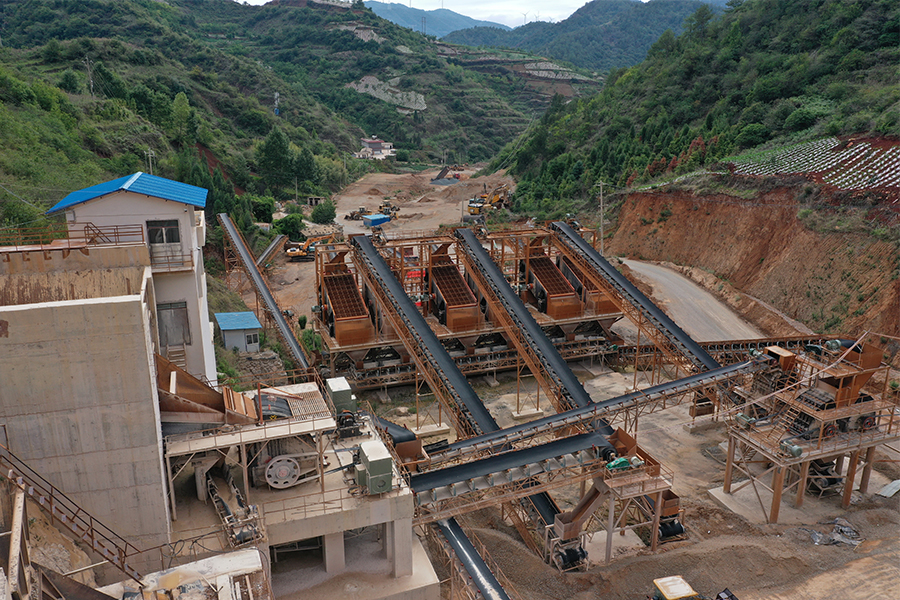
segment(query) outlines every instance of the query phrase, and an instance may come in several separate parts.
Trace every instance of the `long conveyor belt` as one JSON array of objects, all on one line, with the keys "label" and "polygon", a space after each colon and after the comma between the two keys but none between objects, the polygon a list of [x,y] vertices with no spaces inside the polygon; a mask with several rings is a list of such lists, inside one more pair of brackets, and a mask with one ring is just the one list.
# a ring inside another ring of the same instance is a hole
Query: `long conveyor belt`
[{"label": "long conveyor belt", "polygon": [[470,229],[457,229],[456,236],[462,241],[458,248],[467,254],[485,277],[495,296],[523,333],[526,342],[540,361],[541,365],[565,398],[569,408],[582,407],[591,403],[590,397],[544,332],[536,322],[475,235]]},{"label": "long conveyor belt", "polygon": [[594,422],[623,407],[639,402],[647,402],[708,387],[729,379],[754,373],[767,367],[771,360],[765,356],[697,374],[612,398],[607,400],[538,419],[519,425],[454,442],[431,458],[438,461],[448,459],[477,447],[492,448],[506,445],[513,441],[550,433],[560,429],[588,421]]},{"label": "long conveyor belt", "polygon": [[277,248],[284,244],[287,238],[284,234],[278,234],[273,240],[267,248],[263,251],[255,262],[255,264],[259,267],[263,266],[266,261],[270,258]]},{"label": "long conveyor belt", "polygon": [[677,348],[697,367],[708,370],[715,369],[721,365],[688,335],[681,328],[606,260],[589,244],[567,224],[563,222],[553,222],[550,227],[559,233],[560,240],[573,250],[581,254],[595,270],[599,274],[617,291],[619,295],[634,306]]},{"label": "long conveyor belt", "polygon": [[396,279],[385,260],[381,256],[368,237],[358,236],[352,239],[365,266],[375,278],[392,303],[393,307],[408,329],[414,340],[434,369],[441,381],[444,390],[450,395],[476,433],[483,433],[499,429],[497,423],[471,387],[466,378],[458,369],[455,362],[428,325],[413,302],[406,294],[401,283]]},{"label": "long conveyor belt", "polygon": [[510,600],[509,596],[502,587],[483,559],[478,553],[455,519],[448,519],[437,523],[440,530],[471,577],[473,582],[485,600]]},{"label": "long conveyor belt", "polygon": [[244,268],[259,295],[263,300],[267,310],[275,322],[279,335],[290,351],[294,359],[301,364],[304,369],[309,368],[309,363],[294,334],[293,330],[287,322],[256,264],[251,253],[245,244],[243,238],[227,213],[220,213],[218,217],[225,231],[229,241],[236,250]]}]

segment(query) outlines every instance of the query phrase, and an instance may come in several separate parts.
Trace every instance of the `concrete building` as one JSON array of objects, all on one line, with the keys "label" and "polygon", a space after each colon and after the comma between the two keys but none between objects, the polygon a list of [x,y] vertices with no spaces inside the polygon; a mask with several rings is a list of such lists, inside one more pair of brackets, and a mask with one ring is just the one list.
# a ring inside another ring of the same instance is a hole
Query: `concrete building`
[{"label": "concrete building", "polygon": [[245,312],[215,313],[214,316],[223,336],[223,343],[226,349],[236,349],[240,352],[258,352],[260,347],[259,334],[262,326],[254,313],[247,311]]},{"label": "concrete building", "polygon": [[[165,483],[154,355],[156,340],[156,301],[148,247],[139,239],[114,246],[70,244],[74,240],[61,240],[45,245],[24,245],[0,248],[0,326],[0,412],[4,445],[55,486],[114,530],[143,548],[169,542],[169,518],[164,490]],[[97,231],[112,237],[124,230],[109,228]]]},{"label": "concrete building", "polygon": [[192,374],[214,382],[216,376],[211,324],[208,317],[206,283],[201,248],[205,243],[206,227],[204,209],[208,190],[140,172],[71,193],[49,210],[48,215],[64,211],[70,235],[82,235],[89,240],[92,229],[131,225],[140,225],[148,248],[155,291],[159,352]]}]

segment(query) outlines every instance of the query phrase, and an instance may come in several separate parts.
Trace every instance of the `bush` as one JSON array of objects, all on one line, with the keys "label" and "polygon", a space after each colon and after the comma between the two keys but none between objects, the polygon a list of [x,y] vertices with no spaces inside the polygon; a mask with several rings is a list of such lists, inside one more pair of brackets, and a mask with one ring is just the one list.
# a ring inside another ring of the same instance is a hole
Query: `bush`
[{"label": "bush", "polygon": [[764,125],[756,123],[751,123],[742,128],[736,139],[737,144],[742,147],[751,147],[759,145],[763,143],[768,139],[769,131]]},{"label": "bush", "polygon": [[408,149],[396,150],[396,160],[399,162],[408,162],[410,157],[410,153]]},{"label": "bush", "polygon": [[334,221],[336,214],[336,207],[332,201],[328,200],[315,206],[310,217],[313,222],[319,224],[327,224]]},{"label": "bush", "polygon": [[816,118],[813,112],[805,108],[800,108],[791,113],[787,118],[784,123],[785,128],[795,131],[800,131],[814,125]]},{"label": "bush", "polygon": [[273,227],[276,232],[286,235],[293,241],[298,241],[302,235],[302,231],[306,228],[301,214],[290,214],[285,217],[274,222]]},{"label": "bush", "polygon": [[298,318],[298,328],[304,331],[307,323],[307,319],[308,319],[306,315],[299,315]]}]

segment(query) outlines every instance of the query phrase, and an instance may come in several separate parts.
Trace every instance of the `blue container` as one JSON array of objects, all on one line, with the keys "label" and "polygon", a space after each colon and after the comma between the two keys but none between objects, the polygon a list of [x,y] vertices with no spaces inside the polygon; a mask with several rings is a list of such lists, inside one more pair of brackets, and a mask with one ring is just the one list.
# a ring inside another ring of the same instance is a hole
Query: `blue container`
[{"label": "blue container", "polygon": [[378,226],[388,222],[392,219],[390,216],[383,214],[378,213],[376,214],[368,215],[363,217],[363,222],[366,227]]}]

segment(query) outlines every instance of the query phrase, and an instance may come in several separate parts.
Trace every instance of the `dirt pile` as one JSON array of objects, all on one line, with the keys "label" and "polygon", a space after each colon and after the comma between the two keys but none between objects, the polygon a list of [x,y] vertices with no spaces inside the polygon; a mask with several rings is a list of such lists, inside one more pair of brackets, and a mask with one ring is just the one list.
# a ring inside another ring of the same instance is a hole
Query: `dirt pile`
[{"label": "dirt pile", "polygon": [[800,200],[809,184],[795,184],[769,189],[742,189],[739,196],[728,193],[697,194],[686,190],[629,193],[621,206],[617,230],[608,247],[609,252],[644,260],[662,261],[695,267],[688,274],[705,271],[722,280],[711,288],[731,304],[739,306],[745,293],[816,330],[852,334],[869,330],[895,335],[900,334],[900,286],[897,281],[900,250],[897,244],[881,240],[864,232],[819,232],[807,228],[798,216],[806,210]]}]

